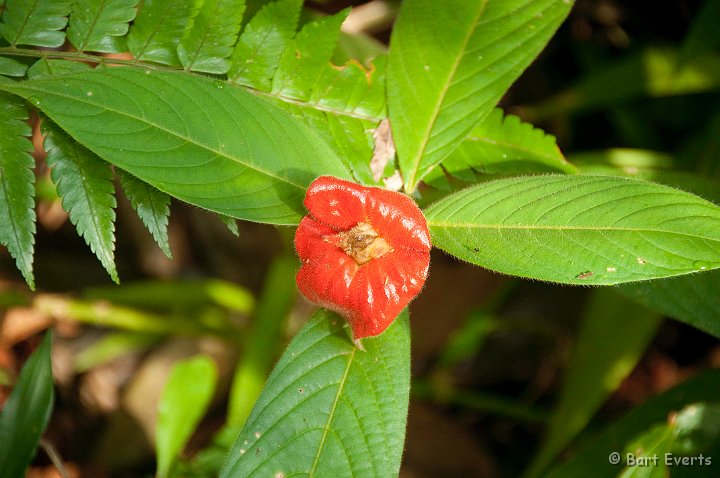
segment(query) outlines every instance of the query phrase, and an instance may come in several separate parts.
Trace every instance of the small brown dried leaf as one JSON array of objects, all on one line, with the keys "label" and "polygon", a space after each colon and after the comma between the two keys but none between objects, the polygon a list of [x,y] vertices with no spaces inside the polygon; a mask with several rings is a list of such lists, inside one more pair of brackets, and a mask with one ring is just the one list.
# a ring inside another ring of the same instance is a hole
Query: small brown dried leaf
[{"label": "small brown dried leaf", "polygon": [[370,167],[374,180],[378,181],[381,177],[385,167],[390,160],[395,156],[396,151],[392,136],[389,120],[387,118],[382,120],[373,133],[374,143],[374,149],[373,156],[370,163]]}]

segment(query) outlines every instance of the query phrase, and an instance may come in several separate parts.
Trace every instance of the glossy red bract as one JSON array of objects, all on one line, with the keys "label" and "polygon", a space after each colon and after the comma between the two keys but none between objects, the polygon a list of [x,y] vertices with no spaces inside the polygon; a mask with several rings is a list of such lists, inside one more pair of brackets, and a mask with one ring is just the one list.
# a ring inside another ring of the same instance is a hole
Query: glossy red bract
[{"label": "glossy red bract", "polygon": [[352,327],[354,339],[377,335],[383,332],[408,303],[420,292],[427,277],[431,245],[427,224],[421,211],[411,199],[403,194],[374,187],[366,187],[336,178],[325,176],[315,180],[308,189],[304,203],[310,213],[302,219],[295,236],[295,246],[302,263],[296,279],[299,290],[311,301],[329,309],[337,311],[347,319]]}]

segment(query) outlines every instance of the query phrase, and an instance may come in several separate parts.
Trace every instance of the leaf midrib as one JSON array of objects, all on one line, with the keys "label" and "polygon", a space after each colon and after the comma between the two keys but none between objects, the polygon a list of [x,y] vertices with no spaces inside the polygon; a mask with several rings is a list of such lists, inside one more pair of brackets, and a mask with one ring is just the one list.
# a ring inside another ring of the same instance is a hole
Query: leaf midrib
[{"label": "leaf midrib", "polygon": [[354,357],[358,349],[355,346],[349,354],[347,365],[338,385],[338,390],[334,399],[325,425],[323,428],[323,434],[318,446],[316,455],[311,468],[308,474],[309,478],[314,478],[316,470],[330,430],[330,426],[335,416],[335,412],[345,386]]},{"label": "leaf midrib", "polygon": [[699,239],[704,239],[716,242],[720,242],[720,238],[707,237],[683,232],[662,229],[640,228],[636,228],[605,226],[600,227],[592,226],[537,225],[523,224],[488,224],[466,223],[457,223],[439,222],[428,220],[427,223],[430,228],[455,229],[495,229],[518,230],[534,230],[583,231],[606,232],[625,232],[648,233],[658,233],[671,234]]},{"label": "leaf midrib", "polygon": [[[305,187],[256,166],[243,161],[239,157],[230,156],[209,146],[188,137],[149,121],[144,118],[114,109],[98,103],[94,103],[83,98],[58,93],[37,87],[23,85],[18,88],[13,88],[14,85],[9,85],[9,88],[3,88],[7,85],[0,85],[1,88],[11,92],[14,89],[18,91],[26,90],[38,92],[83,103],[87,105],[103,109],[110,112],[126,117],[155,128],[168,134],[204,149],[221,157],[238,163],[244,166],[304,191]],[[44,111],[53,119],[54,115]]]},{"label": "leaf midrib", "polygon": [[458,54],[446,77],[446,80],[435,104],[434,109],[420,143],[421,146],[412,162],[413,166],[412,173],[407,182],[406,187],[410,191],[415,189],[415,179],[417,176],[421,160],[428,145],[430,136],[438,118],[438,116],[456,73],[463,58],[468,45],[482,16],[486,9],[487,4],[489,0],[484,0],[479,6],[478,11],[463,41]]}]

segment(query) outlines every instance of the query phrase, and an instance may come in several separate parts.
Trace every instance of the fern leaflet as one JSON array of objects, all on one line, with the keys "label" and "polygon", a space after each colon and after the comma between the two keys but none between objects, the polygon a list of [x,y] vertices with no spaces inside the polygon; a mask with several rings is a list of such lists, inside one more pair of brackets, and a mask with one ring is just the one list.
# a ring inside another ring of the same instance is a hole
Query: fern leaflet
[{"label": "fern leaflet", "polygon": [[244,0],[205,0],[197,16],[193,18],[178,46],[178,55],[183,68],[188,70],[218,74],[223,74],[227,72],[230,65],[229,58],[232,53],[243,18]]},{"label": "fern leaflet", "polygon": [[136,59],[174,66],[180,66],[180,61],[177,54],[177,46],[188,22],[196,14],[197,6],[196,0],[175,0],[171,2],[166,0],[145,0],[127,36],[128,49]]},{"label": "fern leaflet", "polygon": [[45,119],[44,128],[47,133],[45,140],[46,160],[51,170],[51,176],[61,199],[63,208],[68,212],[71,221],[101,262],[113,280],[119,282],[114,259],[114,228],[116,202],[114,192],[112,171],[109,165],[66,135],[60,128]]},{"label": "fern leaflet", "polygon": [[67,16],[70,12],[72,1],[66,0],[7,0],[2,16],[2,23],[0,23],[0,35],[14,47],[18,45],[29,45],[45,47],[60,47],[65,41],[65,32],[61,31],[67,24]]},{"label": "fern leaflet", "polygon": [[168,221],[170,213],[170,196],[162,192],[145,182],[138,179],[134,176],[123,171],[119,176],[123,190],[130,201],[131,205],[160,248],[168,258],[172,258],[168,237]]},{"label": "fern leaflet", "polygon": [[34,289],[33,260],[35,225],[36,217],[34,207],[34,175],[32,169],[34,165],[33,157],[29,154],[34,149],[28,137],[31,133],[31,129],[25,121],[28,116],[26,107],[18,98],[2,93],[0,97],[0,127],[4,133],[0,137],[0,244],[4,245],[15,259],[18,267],[30,287]]},{"label": "fern leaflet", "polygon": [[231,83],[249,86],[262,91],[270,91],[272,87],[272,80],[283,52],[294,35],[303,0],[281,0],[266,5],[253,17],[245,28],[235,48],[228,76]]},{"label": "fern leaflet", "polygon": [[125,35],[128,31],[128,23],[135,17],[137,0],[75,0],[69,21],[67,31],[68,40],[80,51],[92,51],[110,53],[125,52],[126,48]]}]

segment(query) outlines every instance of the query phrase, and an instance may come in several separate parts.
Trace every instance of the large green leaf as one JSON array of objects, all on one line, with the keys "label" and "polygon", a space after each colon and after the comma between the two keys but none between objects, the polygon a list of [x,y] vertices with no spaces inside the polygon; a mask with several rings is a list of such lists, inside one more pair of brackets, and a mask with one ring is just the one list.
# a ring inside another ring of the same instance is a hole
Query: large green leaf
[{"label": "large green leaf", "polygon": [[180,66],[180,61],[177,54],[177,46],[182,36],[189,19],[195,15],[198,1],[194,0],[145,0],[127,36],[127,47],[137,60],[149,61],[174,66]]},{"label": "large green leaf", "polygon": [[61,31],[67,25],[67,16],[71,11],[72,0],[7,0],[2,15],[2,23],[0,23],[0,35],[13,46],[22,45],[29,45],[45,47],[58,47],[62,45],[65,39],[65,32]]},{"label": "large green leaf", "polygon": [[356,348],[350,339],[344,321],[334,314],[322,310],[298,333],[273,371],[243,431],[237,439],[221,473],[222,477],[278,476],[345,477],[389,477],[398,475],[404,440],[410,380],[409,319],[404,313],[380,336],[363,340],[365,351]]},{"label": "large green leaf", "polygon": [[603,285],[673,276],[720,267],[720,208],[694,195],[655,183],[605,176],[532,176],[491,181],[450,195],[428,208],[426,213],[434,244],[447,252],[469,262],[504,273],[563,283]]},{"label": "large green leaf", "polygon": [[538,54],[570,11],[573,2],[553,0],[456,0],[441,2],[430,0],[411,0],[403,2],[391,39],[388,78],[389,112],[406,190],[413,191],[420,180],[452,151],[477,123],[490,113],[507,89]]},{"label": "large green leaf", "polygon": [[32,458],[38,443],[47,425],[53,408],[54,394],[51,361],[51,332],[48,331],[40,344],[27,361],[22,370],[11,394],[0,413],[0,469],[4,478],[20,478],[25,476],[25,470]]},{"label": "large green leaf", "polygon": [[109,165],[80,145],[66,136],[55,124],[44,124],[47,135],[45,139],[46,161],[51,170],[51,176],[62,201],[62,205],[78,232],[85,240],[115,282],[119,281],[114,260],[114,228],[116,202],[114,194],[113,176]]},{"label": "large green leaf", "polygon": [[305,212],[302,202],[307,185],[319,175],[326,174],[347,178],[351,175],[333,152],[307,128],[283,112],[237,88],[194,75],[146,71],[127,68],[113,68],[16,83],[0,78],[0,88],[26,97],[81,143],[104,159],[173,196],[199,206],[237,218],[279,224],[296,224]]},{"label": "large green leaf", "polygon": [[178,46],[178,56],[183,67],[187,70],[199,71],[218,74],[223,74],[227,72],[230,65],[229,59],[233,50],[243,17],[244,5],[244,0],[204,0],[198,14],[191,21]]},{"label": "large green leaf", "polygon": [[156,433],[157,457],[157,478],[164,478],[168,476],[174,464],[206,410],[214,393],[217,380],[217,370],[215,364],[208,356],[198,355],[174,365],[166,382],[158,406],[158,419]]},{"label": "large green leaf", "polygon": [[67,34],[68,40],[80,51],[91,51],[113,53],[126,51],[125,35],[128,31],[128,23],[135,18],[137,0],[75,0],[68,25]]},{"label": "large green leaf", "polygon": [[6,247],[15,260],[18,268],[31,288],[34,288],[33,263],[34,238],[35,230],[34,190],[33,158],[30,154],[34,147],[28,138],[31,134],[31,129],[25,121],[29,115],[23,101],[6,94],[0,94],[0,126],[3,132],[0,137],[0,244]]},{"label": "large green leaf", "polygon": [[553,414],[546,437],[542,441],[542,447],[526,476],[541,476],[544,469],[553,459],[587,424],[610,394],[614,391],[633,369],[641,357],[661,322],[659,314],[622,297],[611,288],[599,288],[593,292],[575,344],[558,402]]},{"label": "large green leaf", "polygon": [[720,271],[716,270],[701,274],[695,274],[648,282],[625,284],[618,288],[619,292],[633,298],[649,307],[675,319],[685,322],[716,337],[720,337],[720,283]]}]

